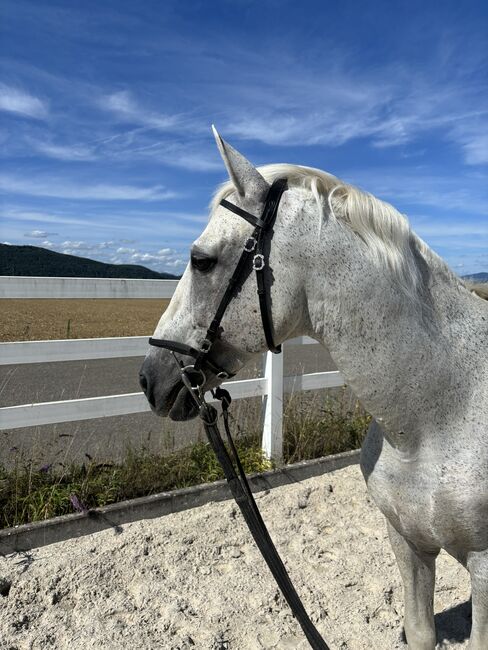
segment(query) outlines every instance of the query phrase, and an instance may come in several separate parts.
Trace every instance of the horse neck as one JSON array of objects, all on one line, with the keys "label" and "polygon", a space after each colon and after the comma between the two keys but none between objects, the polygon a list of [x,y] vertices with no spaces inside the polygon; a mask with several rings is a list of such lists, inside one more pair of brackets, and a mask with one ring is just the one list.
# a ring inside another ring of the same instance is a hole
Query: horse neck
[{"label": "horse neck", "polygon": [[[335,288],[317,271],[308,296],[312,335],[323,342],[348,384],[370,413],[392,431],[407,429],[418,431],[425,427],[427,421],[430,417],[434,429],[444,425],[441,421],[443,416],[452,418],[452,404],[461,403],[463,390],[468,394],[472,383],[467,371],[463,377],[463,368],[469,368],[465,358],[471,355],[473,361],[476,355],[474,346],[469,347],[467,324],[472,303],[471,297],[440,259],[427,255],[430,277],[428,298],[430,303],[428,316],[421,314],[402,296],[389,275],[367,256],[358,255],[357,248],[348,259],[347,269],[333,280]],[[326,274],[328,263],[325,255],[322,262]]]}]

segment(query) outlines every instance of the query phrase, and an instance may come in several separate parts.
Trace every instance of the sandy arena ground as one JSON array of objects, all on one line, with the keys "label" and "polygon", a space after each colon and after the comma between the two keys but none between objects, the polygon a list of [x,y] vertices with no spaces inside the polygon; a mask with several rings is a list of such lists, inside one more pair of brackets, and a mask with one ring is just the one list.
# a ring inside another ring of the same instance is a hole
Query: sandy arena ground
[{"label": "sandy arena ground", "polygon": [[[161,518],[126,525],[121,532],[111,530],[26,553],[0,558],[0,645],[1,649],[138,650],[259,650],[263,649],[306,650],[308,646],[247,531],[235,505],[229,500]],[[402,638],[402,588],[381,515],[367,497],[359,468],[355,466],[257,495],[257,500],[271,533],[309,613],[333,650],[382,650],[407,649]],[[470,625],[469,586],[467,572],[444,553],[439,557],[435,608],[439,648],[466,648]]]}]

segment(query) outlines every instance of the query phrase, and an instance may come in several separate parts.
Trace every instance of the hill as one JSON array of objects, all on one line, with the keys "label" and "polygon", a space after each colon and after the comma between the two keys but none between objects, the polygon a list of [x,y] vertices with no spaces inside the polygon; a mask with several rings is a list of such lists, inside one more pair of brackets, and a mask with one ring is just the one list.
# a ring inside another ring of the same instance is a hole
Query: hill
[{"label": "hill", "polygon": [[479,273],[463,276],[463,278],[474,282],[488,282],[488,273],[484,272]]},{"label": "hill", "polygon": [[176,279],[180,277],[166,273],[159,273],[141,265],[119,264],[111,264],[97,261],[82,257],[55,252],[41,247],[26,245],[12,245],[0,244],[0,275],[60,277],[125,278],[148,279]]}]

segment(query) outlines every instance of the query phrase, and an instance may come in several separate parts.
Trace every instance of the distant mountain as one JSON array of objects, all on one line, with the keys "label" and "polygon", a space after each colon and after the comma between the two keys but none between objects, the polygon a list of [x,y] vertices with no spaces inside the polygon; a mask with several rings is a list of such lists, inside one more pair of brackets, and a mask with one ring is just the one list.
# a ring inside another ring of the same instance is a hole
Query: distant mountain
[{"label": "distant mountain", "polygon": [[486,272],[479,272],[479,273],[468,275],[463,276],[464,279],[470,280],[474,282],[488,282],[488,273]]},{"label": "distant mountain", "polygon": [[[135,278],[144,279],[177,279],[181,277],[166,273],[159,273],[141,265],[111,264],[101,262],[82,257],[59,253],[40,247],[25,245],[12,245],[0,244],[0,275],[63,277]],[[466,275],[462,278],[476,282],[488,282],[488,273],[482,272],[474,274]]]},{"label": "distant mountain", "polygon": [[178,279],[179,276],[166,273],[159,273],[140,265],[118,264],[109,264],[81,257],[59,253],[40,247],[25,245],[12,245],[0,244],[0,275],[7,275],[22,276],[114,278],[157,279]]}]

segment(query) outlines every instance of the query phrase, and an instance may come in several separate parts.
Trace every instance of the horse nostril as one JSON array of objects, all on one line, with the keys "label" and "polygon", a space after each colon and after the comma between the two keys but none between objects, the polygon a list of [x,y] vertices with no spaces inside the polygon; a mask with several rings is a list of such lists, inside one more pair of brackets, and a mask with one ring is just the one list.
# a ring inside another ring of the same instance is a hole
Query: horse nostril
[{"label": "horse nostril", "polygon": [[147,393],[148,385],[147,377],[146,377],[144,373],[140,372],[142,373],[139,373],[139,382],[142,389],[145,394]]},{"label": "horse nostril", "polygon": [[139,374],[139,382],[142,389],[145,395],[151,406],[155,407],[156,405],[155,397],[153,387],[148,379],[147,375],[141,371]]}]

